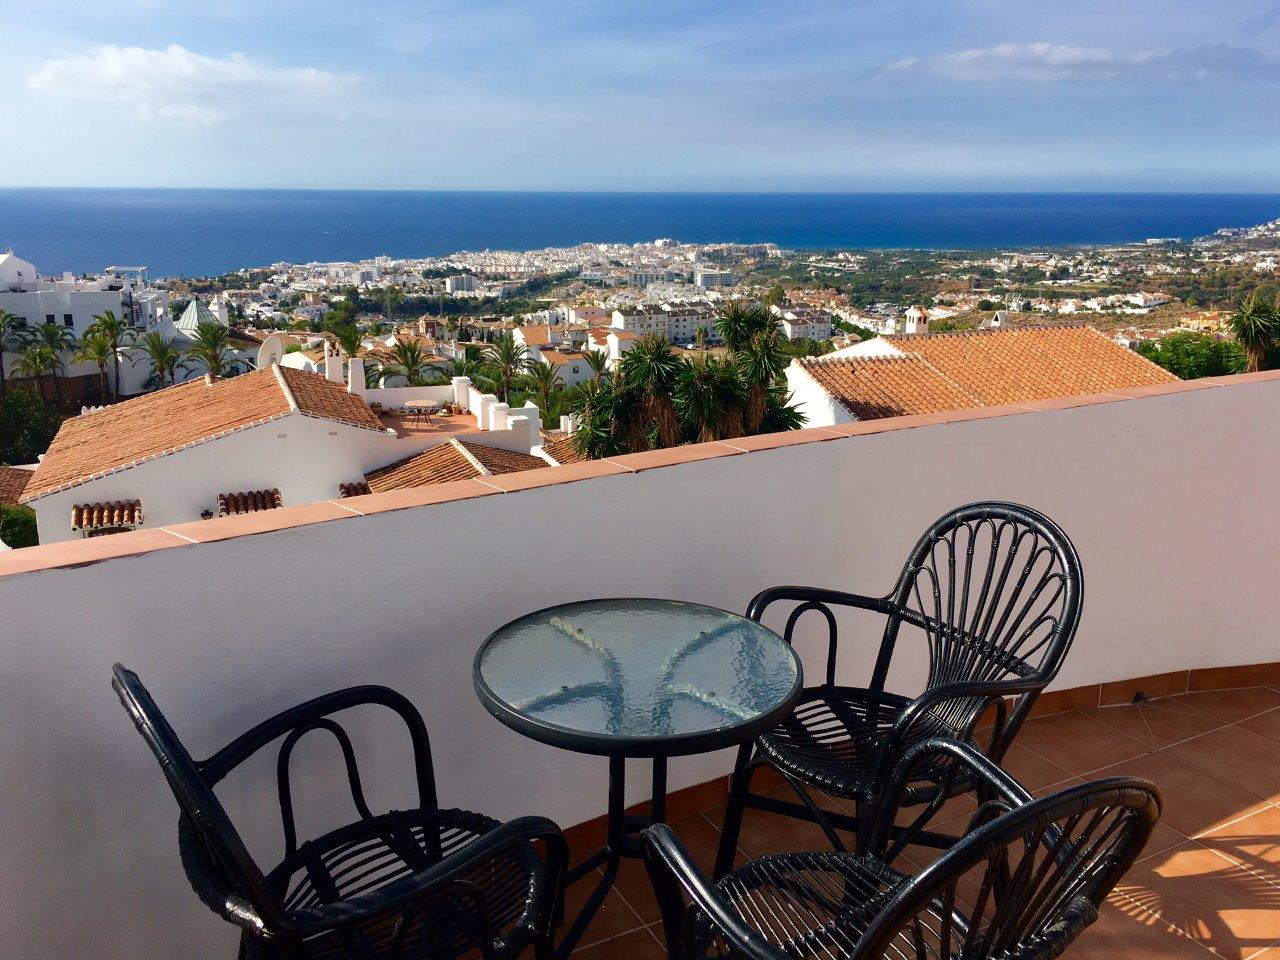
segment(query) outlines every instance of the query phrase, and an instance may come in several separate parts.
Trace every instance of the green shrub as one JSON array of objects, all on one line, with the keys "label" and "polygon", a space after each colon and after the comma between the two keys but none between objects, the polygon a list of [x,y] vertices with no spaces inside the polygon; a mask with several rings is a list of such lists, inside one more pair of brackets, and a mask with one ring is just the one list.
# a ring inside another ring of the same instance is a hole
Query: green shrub
[{"label": "green shrub", "polygon": [[33,546],[38,544],[36,517],[33,510],[24,506],[0,505],[0,541],[13,548]]}]

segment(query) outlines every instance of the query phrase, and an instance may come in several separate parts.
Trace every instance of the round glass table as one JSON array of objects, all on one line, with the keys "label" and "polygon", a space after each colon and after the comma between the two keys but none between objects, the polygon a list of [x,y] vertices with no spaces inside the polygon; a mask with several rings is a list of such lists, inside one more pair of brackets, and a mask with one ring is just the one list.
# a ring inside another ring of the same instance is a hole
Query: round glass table
[{"label": "round glass table", "polygon": [[[572,951],[616,878],[622,856],[639,857],[638,831],[665,818],[667,757],[707,752],[748,742],[788,716],[803,686],[801,664],[790,646],[770,630],[752,620],[701,604],[657,599],[603,599],[566,604],[528,614],[496,630],[477,651],[472,678],[480,700],[497,719],[525,736],[563,749],[609,757],[608,832],[605,846],[569,872],[570,884],[604,865],[604,876],[558,947],[563,957]],[[624,808],[625,758],[653,758],[651,816],[627,818]]]}]

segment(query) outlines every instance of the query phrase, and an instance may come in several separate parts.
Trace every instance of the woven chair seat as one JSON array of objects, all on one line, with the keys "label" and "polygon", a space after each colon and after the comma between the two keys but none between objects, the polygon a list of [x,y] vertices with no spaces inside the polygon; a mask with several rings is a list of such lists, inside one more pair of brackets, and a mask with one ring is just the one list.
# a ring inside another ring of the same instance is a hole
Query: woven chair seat
[{"label": "woven chair seat", "polygon": [[[357,822],[305,843],[267,876],[293,922],[303,923],[340,918],[345,911],[374,896],[383,899],[413,892],[420,874],[500,824],[493,819],[464,810],[421,810],[393,812]],[[484,938],[484,923],[468,886],[482,894],[491,929],[501,932],[495,945],[497,956],[514,955],[530,942],[528,932],[539,891],[546,881],[544,864],[531,845],[524,844],[480,865],[452,892],[425,901],[410,928],[400,955],[404,960],[452,960],[476,949]],[[358,957],[373,960],[390,956],[394,915],[383,916],[367,927],[325,933],[307,941],[308,957]]]},{"label": "woven chair seat", "polygon": [[[762,857],[725,876],[716,886],[742,918],[762,936],[791,957],[830,959],[848,956],[892,895],[911,879],[873,858],[844,854],[816,852],[803,852]],[[732,955],[713,939],[709,925],[704,921],[699,928],[700,951],[716,955]],[[902,955],[915,957],[914,949]]]}]

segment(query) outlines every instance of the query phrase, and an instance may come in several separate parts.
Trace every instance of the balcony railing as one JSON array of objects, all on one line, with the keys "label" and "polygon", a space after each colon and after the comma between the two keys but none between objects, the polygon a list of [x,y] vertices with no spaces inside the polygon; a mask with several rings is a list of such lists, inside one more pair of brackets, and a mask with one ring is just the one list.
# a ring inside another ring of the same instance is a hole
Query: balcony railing
[{"label": "balcony railing", "polygon": [[[259,718],[333,688],[364,682],[392,685],[419,706],[430,728],[443,802],[505,818],[536,812],[570,827],[601,815],[602,762],[531,743],[493,721],[471,692],[471,661],[477,645],[497,626],[530,610],[586,597],[622,595],[686,598],[740,611],[761,587],[787,582],[885,591],[918,533],[935,517],[968,499],[999,498],[1035,505],[1068,529],[1083,559],[1086,583],[1082,628],[1056,683],[1059,707],[1086,707],[1193,688],[1280,683],[1278,646],[1280,512],[1273,508],[1280,458],[1280,377],[1264,374],[1034,404],[883,421],[626,456],[611,460],[206,521],[197,531],[154,529],[0,555],[0,606],[4,646],[0,808],[10,836],[1,853],[4,953],[9,956],[123,958],[230,955],[232,932],[193,898],[177,862],[173,800],[109,689],[110,664],[117,659],[139,668],[195,753],[206,755]],[[1207,830],[1271,807],[1268,783],[1231,784],[1214,774],[1230,804],[1213,813],[1167,813],[1174,872],[1212,850]],[[1280,915],[1280,882],[1262,853],[1246,865],[1233,895],[1262,918],[1246,932],[1222,911],[1220,934],[1259,951],[1280,937],[1265,914]],[[381,738],[373,716],[363,744],[369,805],[385,809],[412,801],[397,737]],[[278,846],[271,770],[228,785],[223,794],[251,846]],[[730,754],[672,761],[672,790],[713,781],[729,770]],[[1168,924],[1157,898],[1138,893],[1126,902],[1137,918],[1127,946],[1142,956],[1150,928]],[[875,653],[875,637],[842,647],[841,682],[865,680]],[[334,827],[351,813],[338,790],[333,805],[297,811],[301,823]],[[1053,764],[1054,743],[1080,750],[1070,729],[1046,726],[1034,755]],[[298,781],[329,768],[327,754],[300,750],[295,762]],[[814,629],[797,643],[813,676],[826,653]],[[924,652],[903,649],[897,685],[909,689]]]}]

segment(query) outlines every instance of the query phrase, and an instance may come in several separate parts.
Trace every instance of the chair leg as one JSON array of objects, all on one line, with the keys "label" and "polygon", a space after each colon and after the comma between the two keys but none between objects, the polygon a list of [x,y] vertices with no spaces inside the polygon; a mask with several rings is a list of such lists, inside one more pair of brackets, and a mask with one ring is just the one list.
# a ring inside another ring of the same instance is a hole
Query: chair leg
[{"label": "chair leg", "polygon": [[740,746],[731,781],[713,875],[717,881],[733,868],[743,818],[750,780],[754,771],[750,763],[754,743],[745,743]]}]

